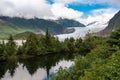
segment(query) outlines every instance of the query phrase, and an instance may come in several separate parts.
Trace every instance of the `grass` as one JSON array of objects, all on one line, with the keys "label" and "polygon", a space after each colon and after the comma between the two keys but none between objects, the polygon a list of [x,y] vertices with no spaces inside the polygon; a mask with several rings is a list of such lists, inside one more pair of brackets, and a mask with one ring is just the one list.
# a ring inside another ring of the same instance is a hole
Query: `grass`
[{"label": "grass", "polygon": [[28,31],[33,32],[35,32],[35,29],[32,29],[28,28],[30,29],[26,28],[21,28],[13,26],[5,25],[0,24],[0,39],[7,39],[11,33],[11,35],[14,35]]}]

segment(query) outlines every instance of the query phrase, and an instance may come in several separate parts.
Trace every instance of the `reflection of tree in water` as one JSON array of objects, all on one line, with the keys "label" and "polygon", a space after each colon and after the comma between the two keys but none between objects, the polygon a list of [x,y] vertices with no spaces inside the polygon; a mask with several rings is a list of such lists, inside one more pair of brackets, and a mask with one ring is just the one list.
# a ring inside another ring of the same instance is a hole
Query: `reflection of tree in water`
[{"label": "reflection of tree in water", "polygon": [[12,60],[7,63],[8,64],[7,67],[9,71],[9,72],[11,75],[12,77],[14,75],[15,69],[19,66],[17,64],[17,60]]},{"label": "reflection of tree in water", "polygon": [[26,65],[26,67],[31,75],[35,73],[36,72],[38,68],[42,68],[46,69],[47,74],[47,78],[49,78],[49,69],[50,71],[51,67],[56,66],[56,63],[57,65],[59,61],[64,59],[65,60],[69,60],[74,58],[70,56],[72,56],[73,55],[63,54],[49,54],[51,55],[46,55],[33,58],[21,60],[19,62],[23,64],[25,67]]},{"label": "reflection of tree in water", "polygon": [[3,76],[7,70],[6,70],[5,66],[6,68],[6,63],[4,62],[0,62],[0,78],[3,77]]},{"label": "reflection of tree in water", "polygon": [[[49,77],[49,71],[51,68],[52,67],[56,66],[60,60],[70,60],[74,58],[74,56],[72,55],[66,54],[68,53],[64,54],[59,54],[61,53],[57,54],[53,54],[41,56],[27,59],[20,59],[19,62],[20,63],[24,65],[23,68],[25,65],[27,69],[32,76],[35,72],[36,72],[38,68],[43,68],[46,70],[47,76],[47,80]],[[10,74],[12,76],[14,76],[15,70],[18,66],[17,62],[18,64],[18,61],[16,60],[7,60],[9,61],[0,62],[0,78],[2,78],[8,70]]]},{"label": "reflection of tree in water", "polygon": [[7,60],[9,61],[1,62],[0,63],[0,78],[2,78],[5,74],[8,70],[10,74],[12,76],[13,76],[16,68],[17,68],[18,64],[17,66],[17,60]]}]

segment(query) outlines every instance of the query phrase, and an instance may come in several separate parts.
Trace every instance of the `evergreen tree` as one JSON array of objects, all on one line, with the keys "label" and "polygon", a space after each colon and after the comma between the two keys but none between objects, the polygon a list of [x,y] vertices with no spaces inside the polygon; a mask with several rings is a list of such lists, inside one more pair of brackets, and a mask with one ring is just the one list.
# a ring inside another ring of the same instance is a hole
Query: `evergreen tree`
[{"label": "evergreen tree", "polygon": [[3,46],[0,42],[0,59],[2,57],[4,53],[3,54],[4,51]]},{"label": "evergreen tree", "polygon": [[49,32],[47,27],[45,37],[45,42],[47,46],[50,46],[50,44],[51,40],[50,42],[51,36]]},{"label": "evergreen tree", "polygon": [[8,42],[6,44],[5,51],[8,56],[13,56],[14,55],[15,56],[16,55],[17,47],[16,43],[15,42],[12,35],[10,35],[9,39],[8,37]]},{"label": "evergreen tree", "polygon": [[30,34],[28,38],[27,39],[26,43],[23,45],[25,53],[24,51],[24,54],[31,55],[37,55],[39,53],[37,49],[38,47],[38,39],[36,35],[34,34]]},{"label": "evergreen tree", "polygon": [[107,42],[110,46],[116,46],[120,48],[120,28],[117,29],[113,32],[111,33]]}]

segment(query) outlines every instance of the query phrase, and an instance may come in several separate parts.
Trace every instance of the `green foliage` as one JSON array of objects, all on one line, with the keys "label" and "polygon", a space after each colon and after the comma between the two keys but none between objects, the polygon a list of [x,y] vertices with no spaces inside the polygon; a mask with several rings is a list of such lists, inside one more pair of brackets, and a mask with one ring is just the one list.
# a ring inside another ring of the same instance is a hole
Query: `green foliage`
[{"label": "green foliage", "polygon": [[10,36],[7,43],[6,44],[6,54],[10,56],[15,55],[16,55],[16,50],[17,48],[16,43],[15,43],[12,35],[10,35]]},{"label": "green foliage", "polygon": [[0,32],[1,36],[0,34],[0,39],[7,39],[8,38],[10,34],[14,35],[28,31],[32,32],[36,32],[35,31],[34,29],[24,28],[19,28],[18,26],[7,24],[9,23],[3,23],[5,24],[0,23]]},{"label": "green foliage", "polygon": [[[118,67],[114,67],[116,68],[111,69],[111,71],[108,70],[113,67],[109,67],[110,66],[107,64],[111,64],[112,61],[113,63],[114,65],[114,59],[113,61],[111,59],[110,63],[109,62],[108,62],[110,58],[114,55],[115,55],[116,50],[115,50],[112,48],[106,45],[100,45],[102,46],[97,46],[99,47],[95,48],[88,54],[85,57],[81,56],[77,56],[77,57],[74,62],[74,64],[69,70],[67,69],[60,69],[55,76],[52,77],[52,80],[63,80],[61,79],[65,80],[64,79],[66,80],[68,79],[65,79],[65,77],[66,75],[69,79],[68,80],[109,80],[109,76],[108,79],[107,78],[106,74],[107,75],[109,75],[111,77],[110,80],[116,80],[120,78],[116,78],[117,79],[113,78],[117,75],[117,77],[119,77],[119,71],[118,71],[120,68]],[[117,73],[115,72],[116,73],[113,72],[114,70],[118,72]],[[106,69],[108,66],[109,68],[108,67],[107,71],[106,71],[105,67]],[[117,63],[116,61],[115,65],[117,65]],[[118,60],[120,59],[116,60],[117,61],[120,61]],[[115,56],[117,57],[118,57],[120,56]],[[115,57],[113,58],[116,59]],[[119,64],[118,65],[119,67]],[[65,74],[62,74],[63,73]]]},{"label": "green foliage", "polygon": [[21,40],[26,39],[27,39],[27,37],[31,34],[35,34],[33,32],[27,31],[25,32],[19,33],[15,35],[14,36],[15,39],[23,39]]},{"label": "green foliage", "polygon": [[119,59],[120,55],[120,51],[115,52],[112,56],[111,56],[107,59],[105,63],[100,65],[101,64],[97,65],[99,64],[94,64],[92,68],[85,71],[85,76],[84,77],[80,77],[79,80],[89,80],[87,79],[92,80],[119,80],[120,78],[120,57]]},{"label": "green foliage", "polygon": [[107,41],[110,46],[116,46],[120,48],[120,28],[116,29],[114,32],[113,31],[109,37],[108,41]]},{"label": "green foliage", "polygon": [[[57,37],[55,37],[49,33],[47,26],[46,34],[44,35],[39,36],[32,33],[29,35],[25,43],[24,42],[22,46],[17,46],[15,42],[14,41],[13,37],[11,34],[6,44],[4,41],[0,43],[0,60],[12,59],[18,57],[25,57],[43,55],[54,53],[69,53],[71,54],[78,53],[74,61],[74,65],[67,69],[60,68],[55,75],[52,76],[51,80],[119,80],[120,78],[120,28],[117,29],[110,34],[110,36],[105,38],[94,36],[88,33],[84,39],[78,38],[80,39],[74,40],[74,38],[66,39],[62,42],[59,41]],[[50,69],[50,65],[46,60],[48,59],[43,59],[44,63],[48,64],[47,69]],[[14,18],[12,22],[10,23],[15,23],[15,20],[19,21],[19,18]],[[17,22],[16,25],[26,26],[24,25],[26,24],[21,25],[21,22]],[[54,58],[53,59],[50,55],[48,60],[54,61]],[[33,70],[29,73],[33,74],[35,70]],[[35,19],[38,24],[39,20],[37,19]],[[31,24],[29,23],[25,25],[27,26]],[[31,66],[27,66],[28,68],[29,70]],[[14,70],[10,69],[11,72],[14,72],[12,71]],[[39,65],[35,65],[36,68]],[[27,20],[30,21],[34,21],[32,20]],[[58,58],[56,57],[55,57],[56,60]],[[27,62],[25,63],[30,64],[32,63],[27,63]],[[22,21],[26,21],[26,22],[28,21],[24,20]],[[11,20],[10,18],[9,22]],[[49,25],[52,26],[52,25],[53,24]]]},{"label": "green foliage", "polygon": [[42,35],[38,37],[37,35],[33,34],[32,34],[28,37],[26,42],[24,43],[23,44],[23,45],[18,48],[18,53],[16,54],[21,55],[42,55],[50,53],[56,53],[62,51],[60,50],[61,48],[60,49],[61,45],[57,38],[53,37],[48,31],[48,29],[46,30],[46,34],[47,35],[43,36]]},{"label": "green foliage", "polygon": [[38,41],[36,35],[32,34],[30,34],[25,44],[22,44],[26,47],[24,47],[25,51],[25,54],[31,55],[34,54],[38,54],[38,50],[37,47]]},{"label": "green foliage", "polygon": [[76,46],[77,52],[84,56],[88,53],[93,49],[97,47],[99,45],[107,44],[106,43],[106,38],[99,37],[95,36],[90,35],[92,34],[87,34],[84,40],[80,39],[82,38],[76,40],[75,44]]},{"label": "green foliage", "polygon": [[3,42],[4,43],[0,43],[0,60],[4,59],[5,53],[4,55],[5,51],[4,53],[5,49],[5,43]]},{"label": "green foliage", "polygon": [[75,42],[74,38],[69,38],[71,39],[66,39],[64,42],[65,45],[66,43],[66,51],[70,53],[74,53],[75,51]]},{"label": "green foliage", "polygon": [[[76,40],[73,39],[75,38],[65,39],[65,41],[61,42],[55,37],[51,35],[47,29],[45,35],[38,36],[34,34],[30,34],[27,39],[25,43],[24,42],[22,46],[17,47],[12,36],[9,38],[7,43],[5,44],[4,42],[0,44],[0,59],[2,59],[10,57],[14,58],[14,56],[24,56],[22,57],[35,56],[42,55],[54,53],[71,53],[69,54],[79,53],[75,59],[74,63],[75,64],[68,69],[66,69],[60,68],[57,73],[53,76],[52,76],[51,80],[118,80],[120,77],[120,61],[119,57],[120,57],[119,38],[119,29],[118,29],[112,33],[111,33],[110,37],[103,38],[101,37],[92,36],[89,34],[88,33],[84,39],[82,39],[80,38]],[[114,41],[110,42],[110,41],[114,39],[117,40],[116,43]],[[66,77],[67,75],[67,79]]]},{"label": "green foliage", "polygon": [[16,43],[15,43],[12,35],[10,35],[10,36],[7,43],[4,43],[4,40],[0,45],[0,59],[7,59],[13,57],[17,56],[16,55],[17,50],[17,46]]},{"label": "green foliage", "polygon": [[116,51],[115,49],[110,47],[106,45],[102,45],[98,46],[96,48],[92,49],[90,53],[88,54],[87,54],[86,58],[91,62],[95,63],[99,61],[96,59],[102,60],[107,59],[110,55],[111,57],[112,53]]},{"label": "green foliage", "polygon": [[[78,56],[75,58],[74,65],[72,66],[68,69],[62,69],[58,70],[58,71],[55,76],[52,76],[51,80],[67,80],[65,77],[66,75],[69,79],[68,80],[119,80],[120,78],[120,48],[118,48],[119,46],[119,32],[120,32],[117,28],[117,30],[112,33],[111,33],[110,37],[106,38],[94,37],[88,34],[84,40],[79,39],[77,40],[76,41],[76,48],[81,51],[80,49],[82,49],[82,52],[88,51],[87,52],[86,56]],[[114,39],[117,41],[113,42],[115,41],[109,42]],[[83,46],[84,45],[83,49],[81,46]]]},{"label": "green foliage", "polygon": [[[15,42],[14,41],[13,37],[11,35],[10,38],[9,37],[8,41],[5,45],[5,43],[1,43],[0,48],[1,55],[3,55],[7,57],[11,56],[15,57],[13,56],[24,56],[22,57],[32,56],[43,55],[51,53],[72,53],[70,54],[76,53],[80,53],[80,54],[85,56],[87,53],[91,51],[91,49],[95,48],[97,46],[94,44],[102,44],[105,42],[101,42],[103,41],[103,38],[98,37],[94,37],[90,35],[88,36],[83,40],[80,38],[76,40],[73,39],[75,38],[65,39],[65,41],[61,42],[59,41],[57,37],[55,37],[49,33],[48,28],[45,35],[41,35],[39,36],[33,33],[28,33],[30,34],[27,39],[25,43],[22,44],[22,46],[17,46]],[[101,41],[99,41],[100,39]]]}]

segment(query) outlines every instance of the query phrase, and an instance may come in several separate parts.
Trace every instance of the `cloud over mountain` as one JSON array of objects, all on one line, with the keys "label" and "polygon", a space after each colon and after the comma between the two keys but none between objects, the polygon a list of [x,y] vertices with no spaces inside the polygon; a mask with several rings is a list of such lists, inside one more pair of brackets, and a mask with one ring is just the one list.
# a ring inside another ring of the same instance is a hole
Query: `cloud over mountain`
[{"label": "cloud over mountain", "polygon": [[43,18],[47,16],[52,16],[52,13],[50,9],[51,7],[51,5],[46,2],[48,1],[42,0],[0,0],[0,13],[1,15],[5,15],[8,16],[6,15],[13,16],[24,16],[28,18],[34,17],[34,16],[38,17]]},{"label": "cloud over mountain", "polygon": [[101,0],[52,0],[53,3],[51,4],[50,5],[49,0],[0,0],[0,15],[9,16],[13,17],[14,16],[30,18],[36,17],[40,18],[51,19],[55,19],[60,17],[72,19],[76,19],[77,20],[84,23],[89,23],[87,22],[98,20],[102,20],[102,18],[107,19],[111,18],[118,10],[117,10],[113,8],[101,9],[93,10],[92,9],[91,14],[89,14],[87,18],[82,18],[82,17],[84,14],[85,13],[79,10],[76,10],[72,8],[70,8],[69,9],[68,4],[73,4],[77,5],[82,4],[90,4],[88,5],[97,4],[103,4],[107,3],[107,4],[109,3],[110,5],[119,3],[120,1],[118,0],[103,0],[105,1]]},{"label": "cloud over mountain", "polygon": [[56,4],[53,4],[51,9],[55,17],[59,18],[60,17],[72,19],[80,18],[83,14],[82,12],[69,8],[67,8],[64,4],[58,3],[54,3]]}]

